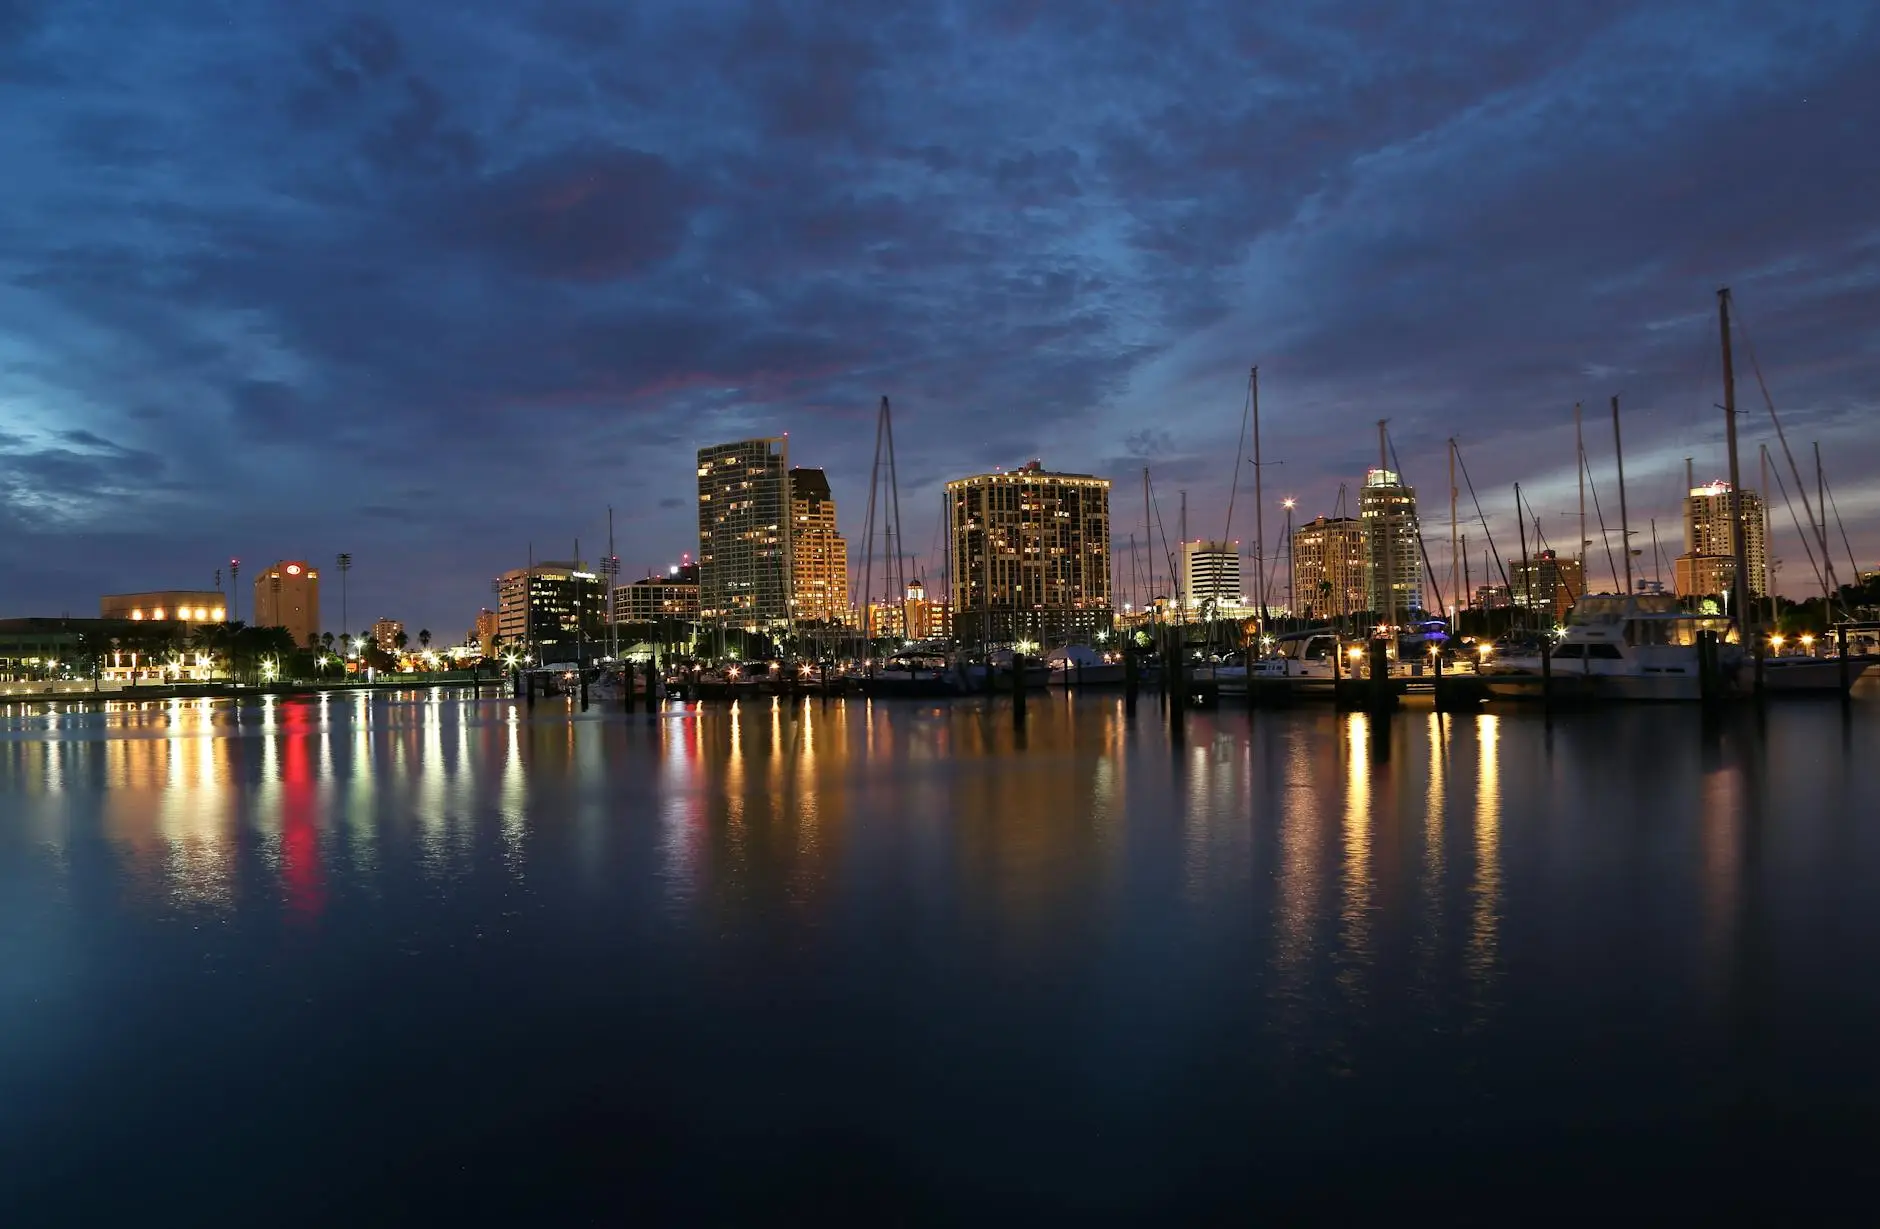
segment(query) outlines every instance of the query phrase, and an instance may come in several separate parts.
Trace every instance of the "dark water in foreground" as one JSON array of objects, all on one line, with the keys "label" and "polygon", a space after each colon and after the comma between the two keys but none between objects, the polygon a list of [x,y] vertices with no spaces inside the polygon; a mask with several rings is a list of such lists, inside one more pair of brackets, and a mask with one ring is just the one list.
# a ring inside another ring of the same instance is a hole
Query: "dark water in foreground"
[{"label": "dark water in foreground", "polygon": [[1880,1115],[1880,697],[1735,715],[1710,728],[1687,711],[1395,718],[1386,725],[1327,712],[1194,714],[1178,748],[1148,702],[1132,726],[1117,699],[1034,702],[1021,747],[1006,707],[844,704],[679,711],[654,720],[423,694],[207,707],[0,709],[0,1224],[695,1223],[784,1219],[1095,1221],[1442,1207],[1475,1217],[1563,1207],[1776,1210],[1838,1198],[1868,1165]]}]

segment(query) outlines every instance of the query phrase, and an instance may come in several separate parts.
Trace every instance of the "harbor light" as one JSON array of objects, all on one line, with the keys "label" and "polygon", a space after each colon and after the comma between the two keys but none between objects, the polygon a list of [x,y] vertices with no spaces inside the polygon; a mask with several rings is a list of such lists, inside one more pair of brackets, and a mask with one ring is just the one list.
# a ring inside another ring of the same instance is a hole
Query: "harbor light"
[{"label": "harbor light", "polygon": [[271,681],[275,680],[278,670],[278,665],[275,659],[269,658],[262,663],[262,668],[264,679]]},{"label": "harbor light", "polygon": [[1481,659],[1485,660],[1489,658],[1494,650],[1492,644],[1483,643],[1478,646],[1478,653]]},{"label": "harbor light", "polygon": [[1813,633],[1804,632],[1800,638],[1805,652],[1811,653],[1816,639]]},{"label": "harbor light", "polygon": [[1779,633],[1770,634],[1769,643],[1772,650],[1779,654],[1785,641],[1785,637]]},{"label": "harbor light", "polygon": [[1363,651],[1361,647],[1353,646],[1348,651],[1348,657],[1354,662],[1360,660],[1363,655]]},{"label": "harbor light", "polygon": [[1036,641],[1026,640],[1021,640],[1016,643],[1015,647],[1018,652],[1022,654],[1029,654],[1035,652],[1039,646]]}]

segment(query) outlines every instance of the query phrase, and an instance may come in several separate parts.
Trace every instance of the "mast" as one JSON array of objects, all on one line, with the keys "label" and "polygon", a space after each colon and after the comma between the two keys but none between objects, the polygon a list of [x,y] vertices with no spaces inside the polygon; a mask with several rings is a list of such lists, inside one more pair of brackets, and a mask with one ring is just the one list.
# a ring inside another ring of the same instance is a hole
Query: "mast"
[{"label": "mast", "polygon": [[1729,503],[1733,571],[1731,615],[1738,624],[1740,638],[1746,640],[1753,613],[1748,600],[1748,580],[1746,543],[1743,526],[1737,431],[1737,414],[1729,313],[1730,291],[1727,287],[1718,290],[1719,320],[1724,387],[1724,410],[1726,417],[1726,442],[1730,487]]},{"label": "mast", "polygon": [[1448,442],[1448,480],[1450,500],[1451,548],[1451,611],[1452,621],[1460,600],[1460,576],[1461,562],[1459,558],[1459,528],[1457,516],[1458,491],[1455,479],[1455,441],[1452,436]]},{"label": "mast", "polygon": [[[1522,510],[1522,500],[1520,484],[1513,484],[1516,503],[1517,523],[1522,559],[1523,590],[1525,598],[1524,610],[1531,614],[1533,610],[1532,594],[1533,584],[1533,569],[1530,564],[1528,553],[1525,516]],[[1512,591],[1509,597],[1512,603],[1513,597]]]},{"label": "mast", "polygon": [[[1177,591],[1178,625],[1186,627],[1187,600],[1186,583],[1189,577],[1178,577],[1172,582]],[[1187,492],[1183,489],[1180,493],[1179,534],[1184,558],[1182,562],[1187,563]],[[1184,570],[1192,574],[1192,566],[1188,565]]]},{"label": "mast", "polygon": [[1759,444],[1759,484],[1758,491],[1762,509],[1762,538],[1764,545],[1763,586],[1767,603],[1769,625],[1773,628],[1776,623],[1775,598],[1771,573],[1771,539],[1768,510],[1769,462],[1767,444]]},{"label": "mast", "polygon": [[[1389,631],[1395,624],[1394,548],[1393,517],[1394,505],[1387,497],[1383,502],[1383,510],[1381,515],[1383,535],[1383,570],[1384,622],[1387,635],[1394,634]],[[1386,425],[1388,420],[1380,419],[1378,423],[1379,457],[1380,480],[1388,474]]]},{"label": "mast", "polygon": [[893,531],[898,553],[891,556],[889,563],[895,577],[901,605],[902,619],[902,636],[904,640],[911,640],[906,580],[905,545],[898,501],[898,472],[896,463],[890,401],[884,394],[881,403],[881,413],[884,423],[886,441]]},{"label": "mast", "polygon": [[1582,404],[1576,401],[1574,408],[1577,459],[1576,474],[1578,485],[1578,514],[1579,546],[1576,553],[1581,565],[1582,586],[1584,589],[1586,572],[1585,557],[1588,544],[1586,521],[1586,457],[1583,437]]},{"label": "mast", "polygon": [[608,556],[605,564],[607,576],[606,608],[609,642],[608,655],[611,660],[618,657],[617,623],[615,616],[615,578],[618,568],[615,546],[613,512],[611,505],[608,509]]},{"label": "mast", "polygon": [[1623,469],[1623,453],[1619,411],[1619,398],[1614,394],[1611,398],[1611,410],[1615,443],[1615,450],[1618,478],[1622,543],[1622,551],[1625,562],[1624,574],[1626,593],[1630,596],[1634,591],[1633,572],[1628,512]]},{"label": "mast", "polygon": [[[1145,523],[1145,540],[1147,544],[1147,584],[1148,588],[1146,609],[1152,610],[1156,578],[1155,573],[1155,553],[1153,524],[1150,510],[1151,506],[1149,469],[1146,465],[1143,469],[1143,499]],[[1156,621],[1152,615],[1150,622],[1153,627]]]},{"label": "mast", "polygon": [[1254,365],[1250,372],[1250,398],[1254,453],[1256,516],[1256,585],[1258,596],[1257,636],[1264,637],[1266,630],[1268,601],[1266,569],[1264,558],[1264,525],[1263,472],[1259,415],[1258,366]]},{"label": "mast", "polygon": [[1833,588],[1833,574],[1826,534],[1826,524],[1828,513],[1824,473],[1818,441],[1813,444],[1817,481],[1817,498],[1816,505],[1819,510],[1818,539],[1823,560],[1824,620],[1832,620]]}]

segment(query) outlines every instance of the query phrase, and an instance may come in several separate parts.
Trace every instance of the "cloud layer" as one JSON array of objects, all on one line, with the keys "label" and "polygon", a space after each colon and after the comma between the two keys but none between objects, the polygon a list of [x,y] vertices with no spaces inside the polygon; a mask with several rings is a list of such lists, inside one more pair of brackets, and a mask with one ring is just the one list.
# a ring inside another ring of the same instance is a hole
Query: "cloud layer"
[{"label": "cloud layer", "polygon": [[[355,555],[353,622],[387,612],[454,637],[488,596],[488,578],[527,554],[599,553],[610,505],[629,572],[691,549],[690,451],[744,433],[790,431],[794,460],[829,468],[845,523],[859,531],[877,396],[895,398],[907,543],[924,552],[936,543],[939,480],[1030,457],[1119,479],[1118,529],[1128,532],[1145,463],[1168,498],[1186,488],[1196,533],[1223,528],[1248,367],[1260,365],[1267,483],[1320,512],[1375,459],[1375,421],[1384,417],[1433,527],[1444,518],[1443,439],[1459,434],[1497,531],[1512,532],[1510,484],[1522,480],[1546,522],[1572,507],[1572,403],[1587,403],[1598,477],[1611,483],[1605,399],[1622,395],[1633,506],[1672,537],[1684,455],[1708,475],[1722,466],[1714,289],[1733,285],[1759,367],[1795,441],[1820,439],[1862,563],[1880,557],[1880,439],[1867,427],[1880,385],[1880,159],[1880,21],[1871,5],[1573,4],[1539,15],[1495,3],[1106,6],[1084,3],[551,5],[387,3],[343,17],[271,6],[0,4],[0,429],[0,615],[91,610],[100,591],[202,584],[225,559]],[[1745,353],[1745,455],[1771,433]],[[1232,531],[1252,536],[1246,495]]]}]

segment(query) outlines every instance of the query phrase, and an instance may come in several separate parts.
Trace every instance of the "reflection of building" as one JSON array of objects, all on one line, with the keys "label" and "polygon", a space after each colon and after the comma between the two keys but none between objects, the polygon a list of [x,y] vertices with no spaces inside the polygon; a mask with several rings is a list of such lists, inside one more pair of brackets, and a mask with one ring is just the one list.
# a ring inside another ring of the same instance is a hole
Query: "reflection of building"
[{"label": "reflection of building", "polygon": [[[1674,561],[1674,584],[1678,597],[1725,595],[1734,589],[1736,543],[1732,531],[1732,489],[1729,483],[1718,481],[1705,486],[1689,488],[1684,504],[1685,552]],[[1747,571],[1747,584],[1750,597],[1763,597],[1768,591],[1767,521],[1765,508],[1758,493],[1745,489],[1738,494],[1744,530],[1743,542]]]},{"label": "reflection of building", "polygon": [[1091,476],[1048,472],[1035,460],[1019,470],[964,477],[946,484],[953,583],[953,615],[958,636],[969,641],[1006,642],[1029,638],[1045,643],[1088,636],[1109,627],[1111,613],[1109,507],[1109,480]]},{"label": "reflection of building", "polygon": [[674,565],[666,576],[649,576],[615,589],[615,621],[622,624],[651,624],[672,620],[689,623],[698,621],[700,614],[700,590],[698,564]]},{"label": "reflection of building", "polygon": [[1180,586],[1181,600],[1189,612],[1201,612],[1208,609],[1237,609],[1244,604],[1238,544],[1233,542],[1198,540],[1182,542],[1180,562]]},{"label": "reflection of building", "polygon": [[466,643],[476,645],[485,657],[493,655],[494,638],[500,633],[500,619],[498,613],[485,608],[479,611],[472,632],[466,639]]},{"label": "reflection of building", "polygon": [[372,625],[371,632],[372,641],[380,651],[389,655],[397,652],[397,637],[404,633],[404,626],[401,621],[385,618],[381,618]]},{"label": "reflection of building", "polygon": [[225,621],[226,615],[222,594],[217,591],[161,591],[103,596],[100,600],[100,617],[104,619],[121,619],[133,621],[174,621],[186,623],[217,623]]},{"label": "reflection of building", "polygon": [[1550,610],[1554,619],[1561,620],[1584,593],[1583,570],[1580,560],[1559,558],[1553,550],[1544,550],[1536,557],[1525,562],[1516,559],[1512,565],[1509,591],[1514,605],[1526,608]]},{"label": "reflection of building", "polygon": [[732,626],[761,629],[787,620],[788,567],[791,556],[791,522],[787,494],[788,445],[786,437],[745,440],[701,449],[697,455],[700,589],[701,618],[725,618]]},{"label": "reflection of building", "polygon": [[280,627],[287,630],[296,646],[305,646],[320,630],[318,571],[302,561],[281,561],[257,575],[254,583],[253,624],[258,627]]},{"label": "reflection of building", "polygon": [[1294,601],[1304,617],[1320,620],[1341,617],[1365,609],[1370,599],[1369,544],[1363,522],[1353,518],[1320,516],[1293,531],[1292,558]]},{"label": "reflection of building", "polygon": [[606,585],[602,578],[577,562],[547,562],[509,571],[499,578],[498,628],[506,646],[530,654],[538,663],[583,660],[605,636]]},{"label": "reflection of building", "polygon": [[792,595],[794,619],[799,622],[824,623],[845,623],[849,613],[847,545],[837,529],[836,505],[823,470],[798,468],[789,471],[791,504]]},{"label": "reflection of building", "polygon": [[916,641],[947,637],[952,633],[951,608],[945,600],[929,599],[923,582],[915,579],[906,586],[904,602],[870,602],[867,609],[867,637],[891,637]]},{"label": "reflection of building", "polygon": [[1415,489],[1403,484],[1395,470],[1371,469],[1359,494],[1360,518],[1366,527],[1368,567],[1366,608],[1382,616],[1422,609],[1423,583]]}]

